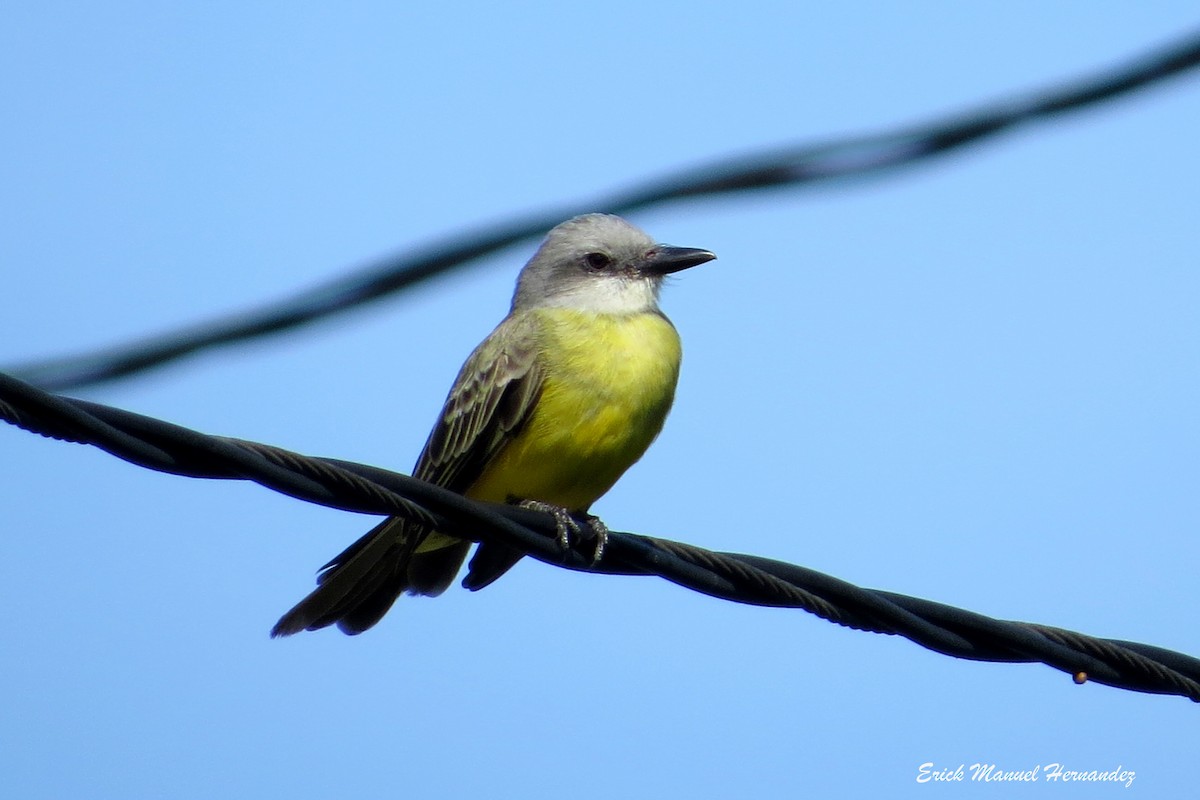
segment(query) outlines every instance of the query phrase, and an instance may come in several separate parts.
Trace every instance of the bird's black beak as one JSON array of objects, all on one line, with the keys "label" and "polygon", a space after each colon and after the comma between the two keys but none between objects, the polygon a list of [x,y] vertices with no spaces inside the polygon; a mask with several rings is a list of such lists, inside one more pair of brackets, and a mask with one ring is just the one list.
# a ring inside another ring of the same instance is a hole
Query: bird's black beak
[{"label": "bird's black beak", "polygon": [[676,272],[708,262],[715,259],[716,255],[709,251],[701,249],[660,245],[651,252],[644,263],[644,268],[646,272],[657,275],[664,275]]}]

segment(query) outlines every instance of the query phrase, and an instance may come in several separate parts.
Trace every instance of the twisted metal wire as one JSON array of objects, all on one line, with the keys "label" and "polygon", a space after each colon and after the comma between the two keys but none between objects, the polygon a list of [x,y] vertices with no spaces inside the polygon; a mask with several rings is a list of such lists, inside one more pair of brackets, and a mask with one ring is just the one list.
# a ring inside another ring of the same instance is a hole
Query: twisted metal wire
[{"label": "twisted metal wire", "polygon": [[475,502],[442,488],[375,467],[329,458],[314,458],[256,442],[206,435],[180,426],[97,403],[60,397],[0,372],[0,419],[36,434],[97,447],[130,463],[167,473],[200,478],[249,480],[297,499],[343,510],[414,518],[447,533],[476,541],[494,541],[518,548],[541,561],[580,571],[630,575],[654,575],[710,596],[747,604],[801,609],[851,629],[902,636],[930,650],[963,659],[1018,663],[1040,662],[1071,675],[1077,683],[1091,681],[1138,692],[1178,695],[1200,703],[1200,659],[1148,644],[1099,638],[1046,625],[1000,620],[936,602],[885,591],[865,589],[804,567],[755,556],[716,552],[671,540],[611,531],[603,559],[593,564],[594,542],[587,528],[569,550],[559,545],[552,515],[511,506]]}]

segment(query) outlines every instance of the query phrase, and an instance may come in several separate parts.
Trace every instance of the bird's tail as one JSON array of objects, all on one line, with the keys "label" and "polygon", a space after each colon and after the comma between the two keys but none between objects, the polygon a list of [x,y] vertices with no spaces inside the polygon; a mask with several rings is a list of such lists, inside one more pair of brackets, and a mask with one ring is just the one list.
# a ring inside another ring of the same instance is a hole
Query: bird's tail
[{"label": "bird's tail", "polygon": [[287,636],[305,630],[315,630],[335,624],[344,632],[351,635],[361,633],[377,623],[402,593],[436,596],[444,591],[455,578],[470,546],[470,542],[434,533],[395,517],[384,520],[324,566],[319,574],[317,588],[283,616],[272,629],[271,637]]}]

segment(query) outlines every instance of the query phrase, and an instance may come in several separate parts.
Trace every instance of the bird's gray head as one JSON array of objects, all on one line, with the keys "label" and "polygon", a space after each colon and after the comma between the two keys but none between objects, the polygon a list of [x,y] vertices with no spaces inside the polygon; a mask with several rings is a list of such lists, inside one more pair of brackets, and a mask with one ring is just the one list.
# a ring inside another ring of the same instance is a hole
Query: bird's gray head
[{"label": "bird's gray head", "polygon": [[605,214],[589,214],[573,218],[553,228],[519,276],[512,304],[513,311],[539,307],[556,306],[605,313],[636,313],[656,308],[659,290],[665,275],[715,259],[715,255],[705,250],[667,246],[657,243],[641,230],[619,217]]}]

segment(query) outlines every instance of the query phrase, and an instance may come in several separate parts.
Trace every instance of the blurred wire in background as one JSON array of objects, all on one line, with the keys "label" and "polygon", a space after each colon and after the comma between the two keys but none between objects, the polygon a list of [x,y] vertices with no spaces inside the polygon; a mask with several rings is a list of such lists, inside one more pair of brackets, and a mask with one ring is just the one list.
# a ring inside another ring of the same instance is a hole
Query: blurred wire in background
[{"label": "blurred wire in background", "polygon": [[26,381],[53,391],[75,389],[131,376],[205,350],[294,329],[402,291],[529,238],[540,236],[563,219],[590,211],[624,213],[692,198],[730,195],[773,188],[799,188],[832,181],[867,177],[916,164],[1068,112],[1092,107],[1138,91],[1200,66],[1200,33],[1103,72],[1049,89],[891,132],[822,143],[793,145],[746,156],[726,158],[652,179],[591,201],[572,203],[465,232],[383,260],[265,306],[88,353],[11,366],[6,371]]}]

